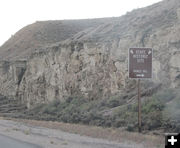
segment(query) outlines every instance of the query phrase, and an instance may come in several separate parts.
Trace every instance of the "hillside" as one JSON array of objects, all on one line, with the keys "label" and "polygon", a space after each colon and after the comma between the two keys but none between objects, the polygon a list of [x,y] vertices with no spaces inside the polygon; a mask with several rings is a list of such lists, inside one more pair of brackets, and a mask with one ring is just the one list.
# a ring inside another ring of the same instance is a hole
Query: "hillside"
[{"label": "hillside", "polygon": [[137,92],[136,88],[137,84],[136,80],[128,78],[128,49],[131,47],[153,47],[153,79],[141,80],[141,93],[143,108],[143,130],[150,130],[163,129],[167,131],[170,129],[177,132],[180,128],[179,123],[180,112],[179,108],[180,75],[180,0],[165,0],[148,7],[134,10],[121,17],[103,19],[60,21],[56,21],[38,22],[32,25],[26,27],[20,31],[3,45],[0,50],[1,60],[7,60],[0,62],[0,95],[17,99],[20,103],[28,108],[21,117],[45,120],[56,120],[60,121],[104,126],[125,127],[130,130],[136,130],[137,120],[136,121],[137,109]]},{"label": "hillside", "polygon": [[77,33],[84,30],[85,29],[95,27],[106,22],[112,21],[116,18],[107,18],[105,19],[101,18],[103,19],[72,20],[63,20],[57,21],[59,20],[51,21],[39,21],[25,27],[20,30],[0,47],[0,60],[12,60],[27,59],[35,49],[37,49],[43,46],[65,40],[66,39],[70,38]]}]

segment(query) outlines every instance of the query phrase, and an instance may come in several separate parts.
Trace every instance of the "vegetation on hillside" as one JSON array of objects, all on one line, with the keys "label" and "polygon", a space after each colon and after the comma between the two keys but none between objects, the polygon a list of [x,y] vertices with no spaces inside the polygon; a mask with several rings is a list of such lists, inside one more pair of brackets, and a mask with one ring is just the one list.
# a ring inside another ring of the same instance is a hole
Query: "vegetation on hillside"
[{"label": "vegetation on hillside", "polygon": [[[84,99],[83,97],[72,96],[63,101],[55,100],[48,104],[44,104],[38,105],[34,108],[26,113],[26,117],[31,119],[59,121],[69,123],[77,123],[90,125],[94,125],[106,127],[123,127],[130,131],[137,131],[137,127],[138,123],[137,121],[138,111],[137,101],[134,103],[127,103],[127,98],[120,96],[114,96],[107,99],[91,100]],[[174,90],[168,89],[166,90],[162,90],[150,97],[142,97],[142,127],[144,131],[149,130],[163,129],[166,131],[172,131],[176,132],[180,131],[180,107],[179,109],[180,101],[180,93]]]}]

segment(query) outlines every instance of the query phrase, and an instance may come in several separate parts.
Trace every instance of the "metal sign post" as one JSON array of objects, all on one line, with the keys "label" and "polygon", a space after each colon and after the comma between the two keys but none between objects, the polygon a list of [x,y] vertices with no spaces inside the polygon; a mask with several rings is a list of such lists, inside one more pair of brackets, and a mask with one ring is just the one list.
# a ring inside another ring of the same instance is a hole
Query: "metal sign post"
[{"label": "metal sign post", "polygon": [[141,131],[141,103],[140,90],[140,79],[138,79],[138,127],[140,133]]},{"label": "metal sign post", "polygon": [[128,66],[129,74],[129,78],[134,78],[138,79],[138,127],[140,133],[141,131],[141,105],[140,88],[140,79],[147,78],[152,78],[152,48],[130,48],[129,51],[129,68]]}]

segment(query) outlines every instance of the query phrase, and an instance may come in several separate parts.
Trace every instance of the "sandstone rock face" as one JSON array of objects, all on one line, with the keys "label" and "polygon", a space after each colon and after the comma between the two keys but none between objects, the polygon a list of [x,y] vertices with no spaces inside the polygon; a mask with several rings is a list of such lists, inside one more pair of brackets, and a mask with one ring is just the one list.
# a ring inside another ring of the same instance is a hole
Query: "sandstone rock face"
[{"label": "sandstone rock face", "polygon": [[[78,41],[78,42],[71,41],[57,44],[52,47],[46,47],[48,48],[46,53],[43,52],[35,53],[30,60],[27,65],[27,69],[22,80],[19,88],[19,92],[18,96],[30,107],[37,103],[52,101],[54,99],[62,99],[68,96],[77,95],[81,95],[89,99],[96,99],[103,98],[118,94],[119,95],[123,94],[133,85],[135,88],[135,82],[128,79],[128,52],[128,48],[121,48],[121,46],[116,46],[120,43],[109,42],[111,43],[100,43],[102,42],[91,43],[83,41],[83,42]],[[149,81],[153,81],[155,83],[160,83],[166,86],[175,88],[179,88],[179,67],[180,69],[179,61],[180,57],[179,52],[177,52],[178,49],[168,43],[168,47],[163,46],[164,53],[161,53],[159,48],[155,48],[150,41],[149,47],[153,47],[154,51],[153,66],[153,79]],[[155,45],[160,42],[157,38]],[[123,46],[132,46],[130,43]],[[165,36],[168,37],[169,33]],[[113,53],[116,52],[116,55]]]},{"label": "sandstone rock face", "polygon": [[[11,64],[8,62],[1,62],[0,69],[1,74],[0,81],[1,85],[0,89],[0,93],[7,95],[13,95],[20,99],[22,103],[26,103],[29,108],[38,103],[48,102],[55,99],[63,99],[69,96],[80,95],[88,99],[98,99],[108,97],[116,94],[120,95],[128,92],[135,88],[136,81],[128,79],[128,49],[131,47],[140,47],[144,46],[153,48],[153,80],[144,80],[143,83],[149,83],[152,81],[156,84],[163,84],[164,87],[180,88],[180,19],[179,14],[180,2],[176,0],[167,0],[143,9],[139,9],[119,18],[114,19],[114,21],[105,23],[98,26],[89,28],[85,30],[81,31],[74,35],[69,39],[54,44],[50,46],[42,47],[34,52],[24,65],[18,70],[16,62]],[[15,67],[16,71],[15,73],[13,67]]]},{"label": "sandstone rock face", "polygon": [[19,61],[11,62],[5,61],[1,61],[0,64],[0,93],[6,96],[10,96],[14,97],[18,91],[18,86],[19,86],[23,76],[26,69],[26,61]]},{"label": "sandstone rock face", "polygon": [[113,59],[110,55],[110,50],[104,47],[100,47],[103,45],[97,44],[94,45],[91,43],[80,42],[74,43],[73,42],[69,44],[59,44],[54,47],[47,54],[41,53],[37,53],[33,55],[31,59],[27,64],[27,69],[20,84],[18,96],[27,103],[29,107],[33,105],[38,102],[46,102],[55,99],[63,98],[67,96],[76,95],[81,95],[89,99],[96,99],[106,97],[111,94],[121,93],[120,92],[125,89],[125,85],[127,69],[125,59],[121,61]]}]

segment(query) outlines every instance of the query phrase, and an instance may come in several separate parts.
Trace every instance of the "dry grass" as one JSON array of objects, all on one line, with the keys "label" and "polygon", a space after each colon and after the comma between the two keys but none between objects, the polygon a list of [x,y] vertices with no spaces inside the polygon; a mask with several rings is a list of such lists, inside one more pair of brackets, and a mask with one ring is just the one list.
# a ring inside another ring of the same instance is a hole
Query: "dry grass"
[{"label": "dry grass", "polygon": [[47,127],[45,128],[57,129],[61,130],[65,132],[73,133],[86,136],[90,136],[90,137],[106,139],[112,141],[122,142],[129,143],[135,143],[140,144],[140,143],[146,146],[146,148],[163,148],[164,146],[164,137],[151,134],[141,134],[133,132],[128,132],[122,129],[112,128],[105,128],[93,126],[89,126],[76,124],[63,123],[59,122],[45,121],[27,120],[23,119],[11,119],[18,122],[22,122],[29,125]]},{"label": "dry grass", "polygon": [[22,132],[26,135],[30,135],[30,131],[29,130],[25,130]]},{"label": "dry grass", "polygon": [[54,144],[54,141],[50,141],[51,144]]}]

